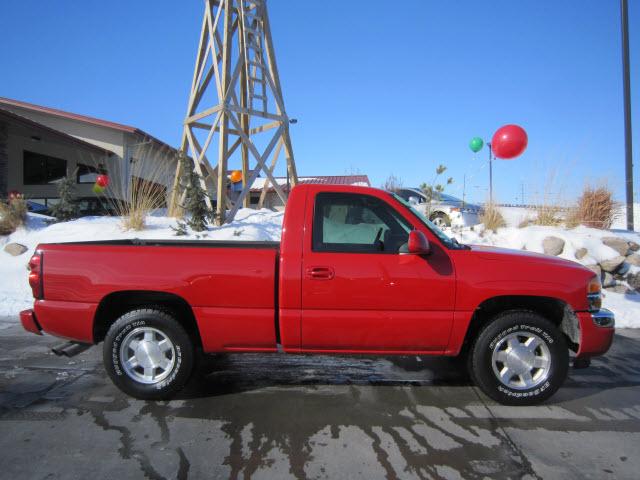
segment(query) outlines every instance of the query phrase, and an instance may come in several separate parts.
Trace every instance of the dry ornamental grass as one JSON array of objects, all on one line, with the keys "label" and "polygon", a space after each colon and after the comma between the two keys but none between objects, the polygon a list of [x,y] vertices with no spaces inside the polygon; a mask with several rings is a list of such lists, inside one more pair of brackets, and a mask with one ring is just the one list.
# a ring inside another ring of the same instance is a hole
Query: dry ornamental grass
[{"label": "dry ornamental grass", "polygon": [[111,198],[107,199],[116,215],[122,217],[122,225],[124,229],[137,231],[144,230],[146,226],[145,220],[150,213],[157,209],[166,207],[167,197],[167,184],[171,181],[172,175],[175,171],[175,166],[162,160],[165,157],[153,149],[147,149],[139,154],[132,162],[129,185],[127,191],[120,195],[123,200]]},{"label": "dry ornamental grass", "polygon": [[25,223],[27,215],[27,202],[21,197],[10,199],[7,203],[3,202],[0,202],[0,235],[9,235],[14,232],[17,228]]},{"label": "dry ornamental grass", "polygon": [[584,225],[588,227],[603,229],[609,229],[611,226],[615,217],[615,205],[612,197],[612,192],[605,186],[598,187],[586,186],[578,200],[576,206],[569,215],[567,219],[567,225],[570,226]]},{"label": "dry ornamental grass", "polygon": [[487,203],[484,207],[483,213],[480,216],[480,220],[484,225],[487,230],[491,230],[495,232],[498,228],[505,227],[506,223],[504,219],[497,206],[493,203]]}]

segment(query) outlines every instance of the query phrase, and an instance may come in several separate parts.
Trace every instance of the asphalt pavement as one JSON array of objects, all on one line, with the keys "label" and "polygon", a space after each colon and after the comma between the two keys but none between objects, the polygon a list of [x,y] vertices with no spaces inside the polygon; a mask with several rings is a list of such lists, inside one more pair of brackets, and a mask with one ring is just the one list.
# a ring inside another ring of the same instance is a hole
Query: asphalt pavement
[{"label": "asphalt pavement", "polygon": [[70,359],[53,356],[48,349],[61,341],[52,337],[24,333],[12,318],[0,318],[0,478],[15,479],[127,479],[131,478],[168,479],[204,478],[423,479],[498,478],[637,479],[640,474],[640,330],[620,330],[608,355],[594,360],[590,369],[572,370],[564,387],[544,405],[533,407],[504,407],[493,402],[472,386],[456,360],[424,357],[348,357],[241,354],[213,357],[176,400],[165,402],[145,402],[129,398],[114,388],[101,366],[101,345]]}]

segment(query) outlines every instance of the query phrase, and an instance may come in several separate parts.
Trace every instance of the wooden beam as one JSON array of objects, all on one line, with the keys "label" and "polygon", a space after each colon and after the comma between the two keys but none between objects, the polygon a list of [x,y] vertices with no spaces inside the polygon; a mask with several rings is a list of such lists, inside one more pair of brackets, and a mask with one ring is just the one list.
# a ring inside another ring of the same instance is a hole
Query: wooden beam
[{"label": "wooden beam", "polygon": [[219,112],[223,109],[223,105],[216,105],[196,114],[190,116],[185,119],[184,124],[187,125],[191,123],[201,119]]},{"label": "wooden beam", "polygon": [[266,131],[270,130],[271,129],[279,127],[281,123],[280,121],[275,121],[256,127],[252,128],[249,130],[249,134],[252,135]]},{"label": "wooden beam", "polygon": [[[272,175],[276,165],[282,148],[283,142],[282,143],[282,136],[278,143],[269,168]],[[270,183],[268,178],[266,178],[263,187],[259,200],[258,205],[258,209],[264,208],[263,207],[266,196],[268,192],[268,188]]]},{"label": "wooden beam", "polygon": [[[265,162],[280,137],[283,127],[281,126],[276,132],[262,155],[259,152],[249,137],[244,134],[244,132],[240,132],[242,140],[247,146],[257,162],[264,172],[274,185],[274,188],[285,204],[286,204],[287,197],[277,183],[269,171],[265,164]],[[238,128],[237,121],[231,116],[230,118],[233,124]],[[252,172],[252,178],[247,182],[251,185],[255,179]],[[241,196],[246,193],[248,188],[243,190]]]},{"label": "wooden beam", "polygon": [[[216,223],[219,225],[225,223],[226,210],[227,188],[226,182],[227,160],[226,154],[228,145],[228,131],[229,119],[233,119],[224,108],[221,112],[218,164],[217,201]],[[223,43],[227,48],[223,48],[223,56],[221,66],[222,71],[221,82],[221,89],[224,95],[220,106],[224,107],[226,103],[226,97],[231,83],[230,72],[231,68],[232,22],[231,0],[224,0],[220,8],[224,8]]]}]

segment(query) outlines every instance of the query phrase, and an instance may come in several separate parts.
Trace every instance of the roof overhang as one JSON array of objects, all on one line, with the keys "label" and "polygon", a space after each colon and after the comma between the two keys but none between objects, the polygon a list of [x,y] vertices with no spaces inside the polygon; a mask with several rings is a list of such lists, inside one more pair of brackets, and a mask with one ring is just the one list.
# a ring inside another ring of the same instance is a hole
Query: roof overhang
[{"label": "roof overhang", "polygon": [[12,112],[4,109],[0,107],[0,121],[4,121],[10,124],[16,124],[35,132],[48,135],[63,143],[76,146],[85,150],[102,155],[107,156],[114,155],[111,151],[72,136]]}]

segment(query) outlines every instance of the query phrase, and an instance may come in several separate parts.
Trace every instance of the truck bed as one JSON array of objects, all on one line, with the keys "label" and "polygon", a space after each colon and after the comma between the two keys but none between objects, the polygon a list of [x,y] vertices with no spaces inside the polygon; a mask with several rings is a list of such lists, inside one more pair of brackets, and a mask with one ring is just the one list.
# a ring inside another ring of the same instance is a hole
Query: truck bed
[{"label": "truck bed", "polygon": [[134,239],[47,244],[40,245],[39,249],[43,252],[44,298],[35,304],[36,317],[43,319],[42,327],[44,331],[63,336],[93,342],[93,319],[100,304],[109,297],[127,292],[158,292],[177,296],[190,306],[196,319],[205,351],[253,350],[266,351],[276,350],[276,307],[278,242],[247,242],[172,240],[143,240]]}]

